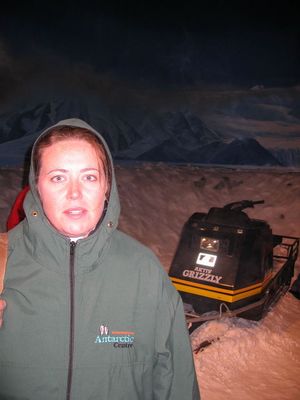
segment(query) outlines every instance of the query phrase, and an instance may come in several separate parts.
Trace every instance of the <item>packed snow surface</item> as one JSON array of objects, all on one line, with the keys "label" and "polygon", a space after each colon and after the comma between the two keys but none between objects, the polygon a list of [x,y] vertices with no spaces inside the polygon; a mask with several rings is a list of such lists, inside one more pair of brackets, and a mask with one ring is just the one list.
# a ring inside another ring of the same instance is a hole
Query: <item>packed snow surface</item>
[{"label": "packed snow surface", "polygon": [[[153,249],[167,272],[171,263],[183,225],[189,216],[195,212],[207,212],[210,207],[221,207],[228,203],[245,199],[254,200],[264,199],[265,203],[248,210],[248,216],[268,221],[274,233],[300,237],[300,171],[295,169],[277,168],[254,168],[206,167],[187,165],[145,164],[122,164],[115,166],[122,208],[120,222],[120,228]],[[264,400],[300,400],[300,302],[288,292],[273,308],[263,320],[256,322],[236,318],[207,322],[192,333],[191,340],[193,348],[203,341],[218,338],[211,345],[195,354],[194,358],[202,400],[251,400],[255,399]],[[2,169],[0,173],[0,182],[2,190],[0,198],[0,214],[1,228],[5,230],[5,221],[10,207],[22,183],[22,170]],[[300,264],[297,260],[295,276],[300,272]]]}]

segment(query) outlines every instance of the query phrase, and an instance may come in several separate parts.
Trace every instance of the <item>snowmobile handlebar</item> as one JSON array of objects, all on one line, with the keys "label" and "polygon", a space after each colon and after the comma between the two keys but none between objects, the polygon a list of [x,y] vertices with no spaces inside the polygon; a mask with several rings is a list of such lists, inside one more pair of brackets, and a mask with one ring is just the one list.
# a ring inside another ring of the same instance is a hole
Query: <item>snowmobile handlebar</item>
[{"label": "snowmobile handlebar", "polygon": [[257,204],[263,204],[264,202],[264,200],[251,201],[252,200],[241,200],[241,201],[230,203],[224,206],[223,209],[228,210],[241,211],[244,209],[248,208],[252,208]]}]

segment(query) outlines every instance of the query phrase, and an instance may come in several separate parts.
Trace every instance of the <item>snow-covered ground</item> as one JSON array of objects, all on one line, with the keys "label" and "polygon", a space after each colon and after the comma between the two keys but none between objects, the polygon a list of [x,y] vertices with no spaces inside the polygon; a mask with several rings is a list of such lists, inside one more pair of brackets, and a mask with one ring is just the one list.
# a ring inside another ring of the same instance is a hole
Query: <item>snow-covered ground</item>
[{"label": "snow-covered ground", "polygon": [[[258,200],[263,199],[265,203],[249,210],[248,215],[252,217],[267,220],[275,233],[300,237],[300,171],[295,169],[277,168],[254,168],[206,167],[186,165],[144,164],[116,165],[116,172],[122,208],[120,223],[120,228],[153,249],[161,261],[165,269],[168,270],[178,242],[182,226],[189,216],[196,211],[205,212],[212,206],[222,206],[227,203],[243,199]],[[195,362],[202,400],[278,399],[283,400],[300,400],[300,302],[288,292],[264,319],[258,322],[244,320],[236,318],[224,321],[210,321],[194,332],[191,337],[193,347],[203,340],[218,336],[220,339],[201,352],[195,353]],[[5,222],[9,209],[22,182],[22,170],[0,169],[1,194],[0,199],[0,216],[1,230],[5,229]],[[300,259],[296,265],[296,276],[300,271]]]}]

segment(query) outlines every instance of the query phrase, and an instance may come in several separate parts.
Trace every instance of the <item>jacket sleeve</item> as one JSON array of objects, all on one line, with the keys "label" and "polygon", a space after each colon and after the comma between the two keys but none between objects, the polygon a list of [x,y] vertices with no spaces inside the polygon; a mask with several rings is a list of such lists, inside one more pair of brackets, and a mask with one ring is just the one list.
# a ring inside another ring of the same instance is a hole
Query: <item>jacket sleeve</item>
[{"label": "jacket sleeve", "polygon": [[171,283],[168,277],[165,277],[161,292],[161,296],[158,296],[159,300],[158,308],[156,338],[156,363],[154,369],[154,374],[153,391],[155,400],[200,400],[198,385],[194,365],[189,336],[185,319],[182,302],[178,293]]}]

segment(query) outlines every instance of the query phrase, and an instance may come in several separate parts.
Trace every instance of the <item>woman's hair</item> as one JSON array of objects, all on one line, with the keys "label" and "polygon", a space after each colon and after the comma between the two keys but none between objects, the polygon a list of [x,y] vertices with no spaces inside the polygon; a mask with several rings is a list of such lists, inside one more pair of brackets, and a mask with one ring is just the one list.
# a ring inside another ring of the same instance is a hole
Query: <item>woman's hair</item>
[{"label": "woman's hair", "polygon": [[108,200],[111,184],[111,164],[106,150],[103,144],[100,139],[93,133],[87,129],[83,128],[68,126],[61,126],[53,129],[40,138],[36,144],[33,151],[33,164],[36,181],[38,181],[40,171],[41,167],[41,162],[43,151],[48,147],[55,143],[71,139],[83,140],[90,144],[95,150],[101,162],[108,187],[106,195]]}]

